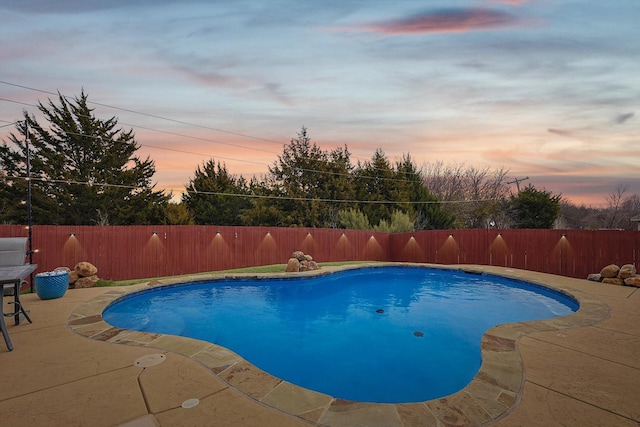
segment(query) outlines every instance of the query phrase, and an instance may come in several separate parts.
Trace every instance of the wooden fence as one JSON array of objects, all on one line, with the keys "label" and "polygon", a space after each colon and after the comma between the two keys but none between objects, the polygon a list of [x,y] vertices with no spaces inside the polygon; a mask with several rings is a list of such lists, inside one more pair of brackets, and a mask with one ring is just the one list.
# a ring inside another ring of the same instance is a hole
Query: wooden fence
[{"label": "wooden fence", "polygon": [[[39,265],[38,272],[50,271],[59,266],[74,267],[79,261],[89,261],[98,267],[100,278],[114,280],[160,277],[260,265],[286,263],[293,251],[300,250],[312,255],[317,262],[342,261],[399,261],[444,264],[472,264],[495,265],[582,278],[610,263],[640,265],[640,231],[610,231],[491,229],[440,230],[392,234],[358,230],[302,228],[189,226],[37,226],[32,228],[33,262]],[[0,237],[28,236],[25,226],[4,225],[0,227]]]},{"label": "wooden fence", "polygon": [[488,229],[468,229],[445,231],[428,231],[412,233],[393,234],[390,239],[389,251],[391,261],[419,262],[443,264],[470,264],[493,265],[548,273],[585,279],[589,273],[597,273],[607,264],[634,264],[636,268],[640,267],[640,232],[619,230],[545,230],[511,229],[504,230]]}]

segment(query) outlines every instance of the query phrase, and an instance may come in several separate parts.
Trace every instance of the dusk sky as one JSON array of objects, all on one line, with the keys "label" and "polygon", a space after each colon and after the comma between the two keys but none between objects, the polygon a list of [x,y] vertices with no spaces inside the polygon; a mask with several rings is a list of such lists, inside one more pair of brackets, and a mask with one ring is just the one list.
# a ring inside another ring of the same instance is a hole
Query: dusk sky
[{"label": "dusk sky", "polygon": [[123,129],[134,128],[140,156],[155,160],[157,187],[180,194],[198,166],[211,158],[226,163],[229,172],[249,177],[266,172],[286,145],[305,125],[313,142],[327,150],[347,144],[354,162],[368,160],[379,147],[392,162],[409,152],[419,166],[428,162],[462,163],[479,168],[508,169],[510,179],[529,177],[524,183],[562,195],[573,203],[602,206],[618,184],[628,184],[628,195],[640,192],[640,0],[527,0],[370,1],[358,0],[216,0],[120,0],[102,1],[0,0],[0,137],[4,142],[25,109],[36,114],[35,103],[48,101],[57,92],[76,97],[84,87],[99,119],[117,116]]}]

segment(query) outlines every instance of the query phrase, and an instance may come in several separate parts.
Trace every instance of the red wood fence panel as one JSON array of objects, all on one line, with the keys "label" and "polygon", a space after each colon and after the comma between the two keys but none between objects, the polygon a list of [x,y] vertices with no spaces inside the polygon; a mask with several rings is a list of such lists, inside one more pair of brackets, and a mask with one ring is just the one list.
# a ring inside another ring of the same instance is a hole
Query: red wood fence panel
[{"label": "red wood fence panel", "polygon": [[433,231],[394,234],[390,236],[390,260],[400,262],[419,262],[449,264],[476,264],[493,265],[544,272],[578,278],[586,278],[589,273],[597,273],[608,264],[634,264],[637,269],[640,265],[640,231],[610,230],[542,230],[514,229],[501,230],[489,229],[467,229],[469,230]]},{"label": "red wood fence panel", "polygon": [[[438,230],[391,234],[359,230],[300,228],[211,226],[37,226],[33,227],[33,261],[39,265],[38,271],[49,271],[61,266],[72,268],[80,261],[89,261],[99,268],[98,276],[104,279],[116,280],[170,276],[251,266],[285,263],[293,251],[299,250],[312,255],[318,262],[341,261],[386,261],[446,264],[483,264],[530,270],[583,278],[611,263],[620,265],[630,263],[640,266],[640,231],[617,231],[489,229]],[[22,225],[0,225],[0,237],[27,236],[28,230]]]}]

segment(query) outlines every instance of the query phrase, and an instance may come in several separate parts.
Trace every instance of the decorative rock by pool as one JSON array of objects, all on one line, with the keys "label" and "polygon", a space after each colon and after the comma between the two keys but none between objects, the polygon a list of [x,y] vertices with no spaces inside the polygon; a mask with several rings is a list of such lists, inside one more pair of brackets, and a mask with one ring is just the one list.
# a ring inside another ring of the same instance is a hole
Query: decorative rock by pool
[{"label": "decorative rock by pool", "polygon": [[602,269],[599,274],[595,273],[590,274],[587,276],[587,280],[601,282],[606,284],[610,284],[624,286],[631,286],[640,287],[640,275],[637,274],[637,270],[634,264],[626,264],[621,267],[615,264],[610,264]]},{"label": "decorative rock by pool", "polygon": [[305,254],[301,251],[294,251],[291,257],[288,262],[284,272],[291,272],[308,271],[317,270],[320,268],[317,264],[313,259],[311,255]]},{"label": "decorative rock by pool", "polygon": [[601,270],[600,275],[603,278],[616,278],[620,270],[620,267],[614,264],[609,264],[611,265],[606,266]]},{"label": "decorative rock by pool", "polygon": [[624,280],[625,285],[630,286],[640,287],[640,276],[637,276],[636,274],[636,276],[628,278]]},{"label": "decorative rock by pool", "polygon": [[76,264],[73,271],[69,272],[69,281],[70,287],[75,288],[89,288],[95,286],[99,279],[97,275],[98,270],[96,266],[88,262],[84,261]]},{"label": "decorative rock by pool", "polygon": [[619,272],[618,274],[618,278],[623,279],[631,278],[631,277],[635,276],[637,272],[636,267],[632,264],[626,264],[621,267]]}]

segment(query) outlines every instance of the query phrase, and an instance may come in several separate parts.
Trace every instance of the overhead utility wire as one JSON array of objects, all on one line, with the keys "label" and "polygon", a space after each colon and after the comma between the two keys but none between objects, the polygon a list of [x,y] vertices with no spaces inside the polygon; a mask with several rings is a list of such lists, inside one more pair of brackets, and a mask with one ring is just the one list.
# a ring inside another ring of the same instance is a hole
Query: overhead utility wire
[{"label": "overhead utility wire", "polygon": [[[133,127],[134,128],[139,128],[165,134],[203,141],[236,146],[242,148],[247,148],[239,145],[223,142],[211,139],[182,134],[174,132],[151,128],[123,122],[117,122],[120,124]],[[269,166],[267,163],[256,162],[247,160],[224,157],[201,153],[192,152],[153,145],[152,144],[140,143],[141,146],[170,151],[201,156],[235,161],[255,164]],[[1,97],[0,96],[0,101],[6,101],[37,108],[37,105],[11,100]],[[100,138],[93,135],[82,134],[66,131],[65,134],[93,138]],[[90,116],[78,114],[78,117],[83,117],[90,118]],[[15,124],[20,123],[16,121],[10,124]],[[263,150],[255,149],[259,151],[265,151],[267,150]],[[275,153],[267,151],[271,154],[275,154]]]},{"label": "overhead utility wire", "polygon": [[18,123],[19,122],[12,122],[0,119],[0,122],[8,123],[4,125],[0,125],[0,128],[2,128],[14,125]]},{"label": "overhead utility wire", "polygon": [[[266,138],[257,137],[207,126],[187,122],[133,110],[90,101],[86,101],[91,104],[105,107],[149,117],[155,118],[181,124],[220,132],[252,139],[284,145],[281,141],[277,141]],[[47,94],[57,96],[61,96],[69,101],[73,101],[72,97],[53,92],[21,85],[0,80],[0,84],[8,85],[24,89]],[[278,153],[266,150],[227,143],[229,145],[233,145],[242,148],[255,151],[263,151],[278,155]],[[30,105],[22,102],[7,100],[7,101],[25,105]],[[225,144],[217,141],[210,141],[218,143]],[[374,167],[375,170],[380,169]],[[136,126],[141,128],[143,126]],[[31,105],[32,106],[38,108],[34,105]]]},{"label": "overhead utility wire", "polygon": [[[209,154],[199,153],[153,145],[152,144],[140,143],[142,147],[149,147],[157,149],[207,157],[255,164],[261,165],[269,167],[269,164],[241,159],[230,158],[221,156],[216,156]],[[182,134],[175,132],[146,127],[123,122],[117,122],[120,124],[148,130],[155,132],[191,139],[235,146],[242,148],[247,148],[242,146],[218,141],[206,138]],[[350,177],[351,175],[347,173],[324,171],[315,169],[303,168],[294,168],[295,171],[316,173]],[[398,178],[392,178],[372,177],[364,176],[365,179],[379,179],[383,181],[416,183],[422,181],[416,180],[410,180]],[[95,136],[66,131],[65,134],[93,138],[100,138]],[[10,100],[0,97],[0,100],[12,102],[37,108],[36,105]],[[273,154],[278,154],[265,150],[254,149],[258,151],[264,151]],[[77,115],[81,117],[91,118],[89,116]],[[304,158],[310,160],[316,160],[314,159]],[[375,168],[377,171],[379,168]]]},{"label": "overhead utility wire", "polygon": [[[138,129],[142,129],[178,136],[210,142],[246,149],[254,151],[259,151],[277,155],[278,153],[273,151],[257,148],[248,147],[238,144],[230,143],[212,139],[192,136],[182,134],[170,131],[161,130],[157,129],[134,124],[118,121],[119,124],[129,126]],[[38,108],[38,105],[31,104],[19,101],[11,100],[0,96],[0,100],[31,107]],[[83,117],[90,118],[92,117],[78,114],[78,117]],[[192,125],[196,127],[200,125]],[[67,99],[70,97],[64,97]],[[128,109],[123,111],[129,111]]]},{"label": "overhead utility wire", "polygon": [[[86,101],[89,103],[100,106],[127,112],[153,118],[164,120],[175,123],[202,128],[219,132],[267,142],[282,144],[282,142],[269,139],[225,130],[197,124],[187,122],[175,119],[168,118],[157,115],[146,113],[124,108],[96,102],[92,101]],[[56,96],[61,94],[17,84],[0,80],[0,83],[7,85]],[[72,99],[69,96],[62,95],[66,99]]]},{"label": "overhead utility wire", "polygon": [[[330,199],[282,196],[264,195],[227,193],[191,190],[186,189],[187,193],[222,196],[263,199],[270,199],[300,201],[309,201],[333,203],[339,202],[340,203],[377,204],[438,204],[461,203],[470,203],[497,200],[498,199],[457,200],[459,201],[399,201],[377,200]],[[99,183],[73,180],[55,179],[32,177],[29,178],[21,176],[14,177],[6,176],[6,180],[12,180],[21,179],[35,181],[48,182],[71,185],[71,184],[92,186],[99,187],[112,187],[130,189],[144,189],[145,187],[130,186],[126,185]]]}]

